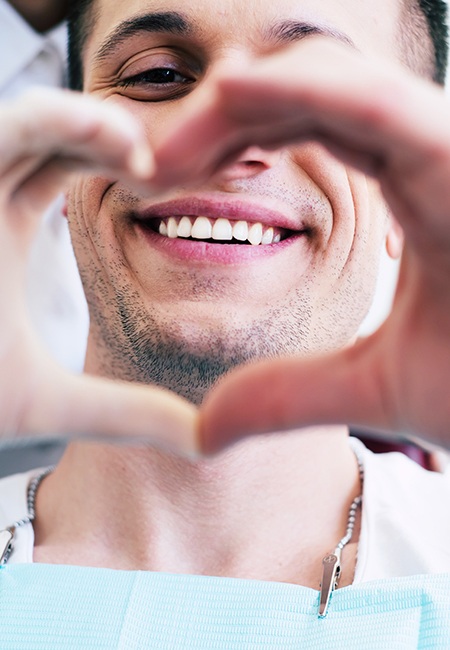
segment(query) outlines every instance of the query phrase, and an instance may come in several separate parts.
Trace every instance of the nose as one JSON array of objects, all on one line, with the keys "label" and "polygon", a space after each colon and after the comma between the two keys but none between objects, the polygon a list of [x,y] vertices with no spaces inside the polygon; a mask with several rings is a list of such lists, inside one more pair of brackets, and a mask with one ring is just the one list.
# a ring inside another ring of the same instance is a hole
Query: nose
[{"label": "nose", "polygon": [[276,166],[280,160],[282,154],[281,150],[277,150],[271,151],[260,148],[256,146],[251,146],[244,151],[236,160],[225,167],[217,173],[216,181],[229,182],[248,179],[258,175]]}]

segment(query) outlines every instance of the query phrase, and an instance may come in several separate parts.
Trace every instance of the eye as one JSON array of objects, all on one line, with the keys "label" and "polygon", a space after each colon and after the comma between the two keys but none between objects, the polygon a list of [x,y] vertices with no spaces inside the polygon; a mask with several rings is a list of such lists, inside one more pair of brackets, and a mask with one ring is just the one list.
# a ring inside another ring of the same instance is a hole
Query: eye
[{"label": "eye", "polygon": [[122,93],[132,99],[144,101],[162,101],[176,98],[184,95],[187,91],[189,86],[196,81],[195,77],[186,72],[167,66],[161,66],[148,69],[120,80],[117,85],[122,89]]},{"label": "eye", "polygon": [[153,85],[180,84],[188,84],[193,82],[194,80],[180,73],[173,69],[161,67],[145,71],[141,73],[123,80],[118,84],[123,87],[135,86],[140,84],[144,85],[146,84]]}]

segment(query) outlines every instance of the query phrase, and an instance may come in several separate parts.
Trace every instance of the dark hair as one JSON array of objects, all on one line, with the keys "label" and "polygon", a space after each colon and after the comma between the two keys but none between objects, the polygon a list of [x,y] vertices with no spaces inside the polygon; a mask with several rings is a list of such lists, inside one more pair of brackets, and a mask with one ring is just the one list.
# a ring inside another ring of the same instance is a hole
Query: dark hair
[{"label": "dark hair", "polygon": [[[74,0],[71,4],[68,23],[69,27],[68,55],[69,77],[69,87],[75,90],[82,90],[83,84],[82,54],[87,36],[89,32],[89,26],[95,20],[94,7],[94,0]],[[445,83],[448,54],[447,6],[445,0],[412,0],[415,7],[419,8],[426,21],[433,49],[433,80],[442,85]],[[421,34],[417,34],[413,30],[412,37],[421,39]],[[407,11],[414,12],[414,7],[409,7]],[[409,5],[411,0],[406,0]],[[412,35],[406,35],[407,39]]]},{"label": "dark hair", "polygon": [[434,81],[442,85],[445,83],[448,58],[448,37],[447,14],[447,3],[443,0],[419,0],[419,6],[427,21],[430,36],[434,50]]},{"label": "dark hair", "polygon": [[73,90],[77,90],[81,91],[83,88],[83,75],[82,54],[89,30],[88,24],[94,20],[93,11],[93,6],[94,0],[74,0],[70,5],[68,20],[68,77],[69,87]]}]

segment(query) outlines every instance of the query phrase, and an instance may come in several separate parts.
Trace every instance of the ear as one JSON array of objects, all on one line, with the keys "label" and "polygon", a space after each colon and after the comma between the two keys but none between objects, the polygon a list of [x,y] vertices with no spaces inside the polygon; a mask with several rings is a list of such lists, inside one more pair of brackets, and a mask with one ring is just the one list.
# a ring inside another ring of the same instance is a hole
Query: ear
[{"label": "ear", "polygon": [[388,228],[386,238],[386,249],[388,254],[390,258],[395,260],[400,258],[403,248],[404,237],[402,229],[396,220],[393,216],[389,216],[388,224]]},{"label": "ear", "polygon": [[64,199],[61,207],[61,211],[62,215],[66,218],[68,217],[68,197],[66,193],[64,196]]}]

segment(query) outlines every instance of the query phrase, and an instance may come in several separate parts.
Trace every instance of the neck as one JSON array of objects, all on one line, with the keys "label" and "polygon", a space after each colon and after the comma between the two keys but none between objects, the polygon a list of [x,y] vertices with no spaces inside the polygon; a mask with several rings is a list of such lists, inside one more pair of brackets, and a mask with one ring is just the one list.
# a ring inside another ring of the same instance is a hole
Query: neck
[{"label": "neck", "polygon": [[[322,557],[332,549],[345,531],[348,509],[352,500],[360,491],[357,463],[348,443],[346,431],[341,428],[323,428],[247,440],[217,457],[194,463],[148,449],[90,445],[78,443],[70,447],[54,474],[43,482],[37,498],[36,541],[38,555],[46,561],[45,548],[60,549],[61,562],[91,564],[116,568],[138,568],[179,573],[198,573],[274,580],[295,581],[299,575],[303,584],[313,583],[317,587],[317,573]],[[311,580],[306,573],[313,564],[315,571]]]},{"label": "neck", "polygon": [[69,4],[68,0],[32,0],[9,0],[10,3],[37,32],[44,32],[52,28],[61,22],[65,18]]}]

